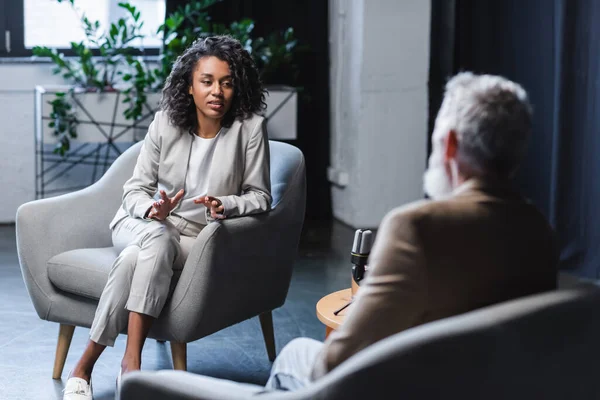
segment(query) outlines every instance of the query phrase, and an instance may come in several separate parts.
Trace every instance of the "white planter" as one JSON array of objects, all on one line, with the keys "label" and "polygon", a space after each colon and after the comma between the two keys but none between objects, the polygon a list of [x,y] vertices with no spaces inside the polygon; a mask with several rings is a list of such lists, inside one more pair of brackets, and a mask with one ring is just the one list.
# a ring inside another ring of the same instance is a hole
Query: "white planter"
[{"label": "white planter", "polygon": [[77,126],[77,138],[70,140],[70,150],[65,157],[52,153],[58,139],[53,134],[53,128],[48,127],[52,108],[49,102],[55,99],[58,92],[68,92],[69,86],[37,86],[35,90],[35,127],[36,199],[65,193],[85,187],[97,181],[120,154],[130,146],[144,137],[157,109],[160,98],[160,93],[149,93],[141,117],[135,121],[125,119],[124,111],[129,107],[129,103],[122,103],[124,96],[121,92],[76,92],[70,100],[76,117],[79,122]]},{"label": "white planter", "polygon": [[[78,137],[75,141],[89,143],[104,143],[110,137],[113,142],[126,143],[135,142],[143,138],[156,111],[160,100],[160,93],[148,93],[147,102],[140,119],[136,121],[128,120],[124,117],[124,111],[129,108],[129,103],[122,103],[124,96],[120,91],[115,92],[80,92],[73,95],[74,102],[70,102],[73,106],[78,122],[77,131]],[[48,127],[49,117],[52,108],[49,102],[56,98],[56,93],[69,91],[69,87],[46,87],[36,86],[36,127],[37,139],[49,143],[55,143],[56,140],[52,133],[52,129]],[[41,127],[37,127],[37,123],[42,123]],[[43,138],[38,135],[44,134]],[[41,109],[41,114],[37,111]]]},{"label": "white planter", "polygon": [[288,86],[267,86],[268,94],[266,97],[267,108],[265,112],[267,119],[267,128],[270,139],[277,140],[295,140],[297,137],[297,101],[298,97],[296,89]]},{"label": "white planter", "polygon": [[[57,140],[48,124],[52,108],[49,102],[55,99],[58,92],[68,92],[69,86],[37,86],[35,90],[35,145],[36,177],[36,199],[62,194],[88,186],[97,181],[120,154],[134,143],[143,139],[158,107],[161,93],[149,93],[141,118],[135,121],[125,119],[124,111],[129,107],[129,103],[122,103],[124,94],[117,92],[78,92],[73,95],[73,110],[79,123],[77,127],[77,138],[70,140],[70,150],[65,157],[53,153]],[[296,140],[297,114],[297,93],[294,88],[282,86],[271,86],[265,100],[267,107],[265,113],[269,138],[275,140]]]}]

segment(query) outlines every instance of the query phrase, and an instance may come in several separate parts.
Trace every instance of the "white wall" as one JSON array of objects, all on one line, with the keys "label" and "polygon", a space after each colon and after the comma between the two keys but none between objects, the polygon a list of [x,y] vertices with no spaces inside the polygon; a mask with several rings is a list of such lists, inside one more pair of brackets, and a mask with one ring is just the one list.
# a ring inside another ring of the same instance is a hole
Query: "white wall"
[{"label": "white wall", "polygon": [[376,228],[385,214],[392,208],[423,197],[422,175],[426,165],[428,100],[427,89],[429,60],[430,0],[425,0],[330,0],[331,107],[332,119],[331,167],[328,172],[332,185],[333,216],[355,228]]},{"label": "white wall", "polygon": [[34,64],[17,63],[13,64],[0,64],[0,186],[3,190],[0,212],[0,223],[14,223],[17,207],[23,203],[35,199],[35,184],[34,123],[34,88],[37,83],[57,84],[61,83],[62,79],[52,74],[52,66],[48,64]]}]

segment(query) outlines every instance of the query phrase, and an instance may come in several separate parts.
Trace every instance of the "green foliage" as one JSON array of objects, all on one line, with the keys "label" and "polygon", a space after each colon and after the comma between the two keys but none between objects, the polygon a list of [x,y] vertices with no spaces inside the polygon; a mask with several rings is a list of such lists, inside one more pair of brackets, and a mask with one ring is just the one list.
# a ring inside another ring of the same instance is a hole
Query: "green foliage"
[{"label": "green foliage", "polygon": [[[129,105],[124,112],[125,119],[135,120],[141,118],[148,93],[160,91],[178,56],[198,38],[216,35],[228,34],[238,39],[255,60],[264,81],[268,83],[284,83],[296,86],[298,71],[295,61],[298,51],[302,50],[294,36],[293,27],[281,32],[273,32],[267,38],[253,36],[254,21],[248,18],[233,22],[229,26],[213,21],[210,15],[211,7],[223,0],[194,0],[180,7],[167,17],[164,24],[159,27],[157,34],[162,34],[163,43],[157,68],[150,68],[141,56],[140,50],[132,47],[132,41],[144,37],[141,33],[143,22],[139,9],[127,2],[122,2],[117,5],[126,11],[126,16],[113,23],[105,30],[101,30],[99,21],[91,21],[77,8],[75,0],[55,0],[60,3],[67,2],[78,12],[85,37],[83,41],[69,44],[75,57],[66,57],[63,53],[45,46],[34,47],[33,54],[37,57],[49,57],[55,65],[52,71],[77,87],[90,91],[113,91],[119,89],[124,94],[122,102]],[[55,152],[64,156],[70,148],[69,138],[75,138],[77,122],[67,96],[62,94],[51,102],[53,119],[49,125],[59,139]],[[92,48],[98,48],[95,54]]]},{"label": "green foliage", "polygon": [[77,120],[70,103],[67,99],[67,93],[61,92],[56,94],[56,98],[48,103],[52,106],[52,111],[50,115],[51,120],[48,126],[53,129],[53,134],[57,139],[57,143],[53,151],[63,157],[70,148],[70,138],[76,138],[77,136],[76,128],[77,124]]},{"label": "green foliage", "polygon": [[161,54],[159,66],[154,72],[158,83],[163,83],[168,76],[177,57],[195,40],[200,37],[228,34],[236,38],[253,57],[264,81],[268,83],[284,83],[295,86],[298,78],[298,71],[295,60],[299,52],[306,48],[299,46],[292,27],[282,32],[273,32],[267,38],[257,37],[253,34],[255,24],[253,20],[248,18],[233,22],[228,26],[213,21],[210,15],[211,7],[223,0],[197,0],[180,7],[171,14],[157,32],[163,34],[164,44]]},{"label": "green foliage", "polygon": [[129,83],[128,87],[121,92],[125,95],[123,102],[130,103],[131,107],[124,110],[124,115],[126,119],[136,119],[143,114],[143,106],[146,104],[148,89],[155,86],[156,78],[154,74],[149,69],[141,57],[133,57],[129,56],[127,59],[128,66],[132,67],[132,71],[122,76],[123,81]]},{"label": "green foliage", "polygon": [[[130,45],[133,40],[144,37],[139,33],[144,23],[140,20],[141,14],[135,7],[127,3],[119,3],[119,7],[127,11],[126,16],[111,24],[107,30],[100,30],[100,25],[98,21],[91,22],[85,14],[79,13],[82,27],[85,33],[85,39],[80,42],[70,42],[70,48],[75,55],[74,57],[65,57],[64,53],[60,53],[56,50],[43,46],[37,46],[32,49],[35,57],[49,57],[55,63],[54,73],[62,75],[67,81],[73,82],[76,86],[101,91],[110,91],[115,90],[115,86],[120,76],[132,66],[132,55],[138,53],[137,49]],[[95,57],[92,48],[98,48],[99,57]],[[74,0],[68,0],[77,11]]]},{"label": "green foliage", "polygon": [[163,48],[159,60],[159,66],[154,72],[159,82],[164,83],[170,72],[174,62],[178,56],[198,38],[208,36],[213,32],[211,19],[209,13],[209,8],[222,0],[200,0],[191,2],[183,6],[181,6],[165,19],[165,23],[159,27],[157,34],[163,34]]}]

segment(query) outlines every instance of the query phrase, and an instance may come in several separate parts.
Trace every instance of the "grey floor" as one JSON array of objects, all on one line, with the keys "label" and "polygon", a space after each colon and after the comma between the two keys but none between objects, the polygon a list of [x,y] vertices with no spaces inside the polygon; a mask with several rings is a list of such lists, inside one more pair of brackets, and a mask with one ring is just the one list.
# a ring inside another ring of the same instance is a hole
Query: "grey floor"
[{"label": "grey floor", "polygon": [[[88,337],[88,329],[76,328],[62,380],[51,379],[58,328],[57,324],[40,320],[35,312],[27,294],[21,275],[16,251],[14,226],[0,226],[0,400],[60,400],[66,375],[82,352]],[[273,313],[277,351],[294,338],[303,336],[323,340],[324,328],[315,315],[315,303],[325,294],[348,287],[350,283],[349,251],[353,240],[353,230],[338,223],[308,223],[305,227],[288,297],[283,307]],[[271,365],[267,358],[258,319],[254,318],[192,343],[188,346],[188,370],[195,373],[245,382],[262,384],[266,382]],[[115,381],[125,343],[125,336],[120,336],[114,347],[107,349],[100,359],[93,373],[95,400],[108,400],[114,398]],[[169,346],[150,339],[145,345],[142,369],[155,370],[172,368]],[[561,278],[561,287],[577,283],[577,279],[564,274]]]},{"label": "grey floor", "polygon": [[[50,400],[61,399],[66,376],[82,352],[88,337],[88,329],[76,328],[62,380],[51,379],[58,329],[57,324],[40,320],[31,304],[21,276],[16,250],[14,226],[0,225],[0,400]],[[294,338],[302,336],[322,340],[324,336],[324,327],[315,316],[315,303],[325,294],[348,287],[350,283],[349,251],[352,243],[353,230],[338,223],[306,223],[288,297],[283,307],[274,311],[273,316],[277,351]],[[223,330],[188,345],[188,370],[195,373],[245,382],[262,384],[266,382],[271,365],[267,357],[258,318],[254,318]],[[113,399],[116,377],[125,345],[125,336],[121,335],[113,348],[108,348],[101,357],[93,373],[94,399],[99,400]],[[172,368],[169,346],[149,339],[144,348],[142,369],[155,370]]]}]

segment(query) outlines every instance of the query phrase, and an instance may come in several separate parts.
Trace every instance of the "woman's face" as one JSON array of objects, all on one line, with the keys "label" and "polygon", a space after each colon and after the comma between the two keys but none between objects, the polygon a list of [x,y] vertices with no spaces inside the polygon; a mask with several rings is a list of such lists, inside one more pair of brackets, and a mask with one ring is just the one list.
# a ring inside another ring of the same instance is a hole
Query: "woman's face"
[{"label": "woman's face", "polygon": [[230,108],[234,94],[234,88],[230,69],[227,62],[213,56],[200,58],[192,74],[192,83],[188,93],[192,95],[197,110],[207,118],[216,119],[222,119]]}]

